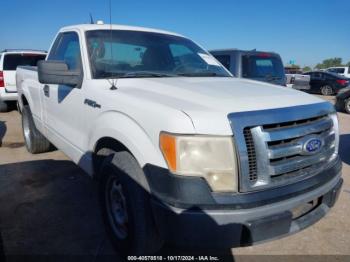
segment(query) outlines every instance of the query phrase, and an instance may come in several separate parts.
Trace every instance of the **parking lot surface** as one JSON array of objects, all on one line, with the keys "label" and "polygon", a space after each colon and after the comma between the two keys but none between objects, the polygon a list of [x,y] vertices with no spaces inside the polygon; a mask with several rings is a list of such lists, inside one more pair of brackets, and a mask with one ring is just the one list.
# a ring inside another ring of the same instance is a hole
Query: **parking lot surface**
[{"label": "parking lot surface", "polygon": [[[106,236],[99,210],[97,195],[97,185],[78,167],[59,151],[36,155],[32,155],[27,152],[24,145],[20,121],[20,114],[15,110],[0,115],[0,242],[2,238],[4,252],[6,256],[17,255],[88,255],[93,261],[100,256],[106,255],[114,255],[118,257]],[[297,234],[288,237],[251,247],[235,248],[230,251],[237,260],[243,255],[350,255],[350,115],[339,113],[341,135],[340,140],[340,152],[343,162],[343,172],[344,184],[337,204],[321,221]]]}]

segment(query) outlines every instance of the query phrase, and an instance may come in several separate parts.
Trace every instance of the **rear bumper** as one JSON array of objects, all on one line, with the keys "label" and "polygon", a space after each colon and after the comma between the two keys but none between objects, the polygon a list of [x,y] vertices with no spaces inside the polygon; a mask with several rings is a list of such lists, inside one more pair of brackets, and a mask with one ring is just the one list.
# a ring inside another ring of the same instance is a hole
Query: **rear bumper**
[{"label": "rear bumper", "polygon": [[[211,205],[207,205],[187,207],[176,205],[154,198],[152,202],[152,208],[158,231],[166,242],[178,246],[194,247],[227,248],[251,245],[261,242],[278,238],[292,234],[301,230],[315,223],[327,213],[337,200],[343,182],[339,168],[339,163],[333,167],[324,171],[333,177],[317,187],[300,194],[295,194],[287,198],[282,197],[278,200],[271,202],[261,202],[257,205],[238,205],[233,206]],[[311,208],[306,210],[296,215],[295,210],[303,207],[312,202],[316,204]]]},{"label": "rear bumper", "polygon": [[16,101],[18,99],[18,95],[17,92],[7,92],[5,88],[0,88],[0,100],[5,101]]}]

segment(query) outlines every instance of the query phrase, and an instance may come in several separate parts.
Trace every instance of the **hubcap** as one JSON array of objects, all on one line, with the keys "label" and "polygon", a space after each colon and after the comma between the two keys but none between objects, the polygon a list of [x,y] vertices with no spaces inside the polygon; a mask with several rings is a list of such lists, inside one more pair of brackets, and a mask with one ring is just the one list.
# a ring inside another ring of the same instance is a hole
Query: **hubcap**
[{"label": "hubcap", "polygon": [[322,91],[321,91],[323,95],[331,95],[333,92],[331,87],[329,86],[324,86],[323,88],[322,86]]},{"label": "hubcap", "polygon": [[128,217],[126,205],[126,200],[124,195],[122,186],[116,177],[113,177],[109,179],[107,186],[108,189],[106,193],[107,206],[107,210],[110,221],[113,229],[118,238],[123,239],[127,238],[128,234]]}]

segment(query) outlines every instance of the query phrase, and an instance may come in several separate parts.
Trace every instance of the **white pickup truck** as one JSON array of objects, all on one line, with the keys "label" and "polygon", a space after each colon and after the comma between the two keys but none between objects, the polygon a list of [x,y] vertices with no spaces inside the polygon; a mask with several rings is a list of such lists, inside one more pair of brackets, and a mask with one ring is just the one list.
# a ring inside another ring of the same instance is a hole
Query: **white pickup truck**
[{"label": "white pickup truck", "polygon": [[205,50],[190,40],[178,34],[146,28],[112,25],[76,25],[61,29],[52,45],[46,60],[39,62],[38,67],[17,68],[17,83],[25,142],[29,153],[40,153],[50,150],[53,144],[100,183],[101,203],[106,225],[117,248],[124,254],[146,254],[156,252],[165,242],[177,245],[226,248],[252,244],[297,232],[314,223],[324,216],[336,201],[342,184],[340,159],[338,155],[339,134],[337,116],[332,105],[316,97],[294,90],[255,81],[235,78]]}]

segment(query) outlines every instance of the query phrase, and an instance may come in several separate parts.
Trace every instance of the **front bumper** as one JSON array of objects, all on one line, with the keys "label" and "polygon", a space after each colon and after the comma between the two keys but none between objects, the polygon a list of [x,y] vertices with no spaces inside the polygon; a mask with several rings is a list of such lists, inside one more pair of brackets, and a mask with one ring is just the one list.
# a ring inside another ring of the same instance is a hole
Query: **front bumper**
[{"label": "front bumper", "polygon": [[0,100],[3,101],[16,101],[18,99],[18,95],[17,92],[7,92],[5,88],[0,88]]},{"label": "front bumper", "polygon": [[[301,190],[300,194],[295,193],[288,196],[274,197],[272,201],[260,201],[254,198],[254,204],[247,205],[237,204],[230,204],[226,205],[218,204],[210,204],[185,206],[177,201],[171,203],[161,200],[157,197],[153,197],[152,206],[154,217],[158,230],[162,238],[167,242],[178,246],[195,247],[227,248],[250,245],[292,234],[301,230],[313,224],[323,217],[335,203],[339,195],[343,181],[341,177],[341,165],[338,161],[333,167],[318,174],[320,181],[326,173],[332,177],[325,182],[324,180],[316,187],[310,187],[309,190]],[[294,210],[311,202],[316,203],[312,208],[295,216]],[[199,198],[195,188],[187,193],[192,194],[194,199]],[[236,197],[243,198],[248,193],[243,193]],[[271,192],[266,194],[271,196]],[[264,190],[268,192],[272,190]]]}]

